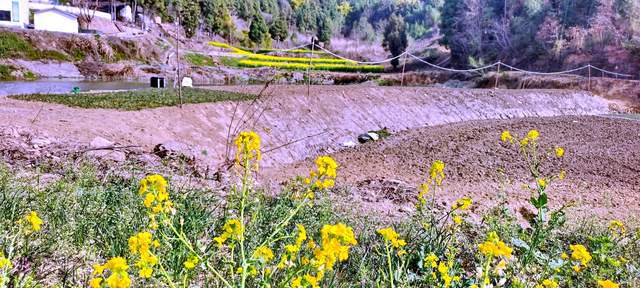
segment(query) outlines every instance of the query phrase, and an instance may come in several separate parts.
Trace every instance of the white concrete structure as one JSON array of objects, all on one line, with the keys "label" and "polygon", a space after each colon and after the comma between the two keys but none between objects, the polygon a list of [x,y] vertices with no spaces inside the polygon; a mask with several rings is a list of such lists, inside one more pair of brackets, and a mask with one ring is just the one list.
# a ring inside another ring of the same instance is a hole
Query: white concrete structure
[{"label": "white concrete structure", "polygon": [[[72,6],[60,5],[55,5],[48,3],[30,2],[28,7],[32,10],[37,11],[55,8],[62,11],[73,14],[77,15],[81,15],[81,9],[77,7]],[[112,20],[112,14],[99,11],[91,12],[96,18],[101,18],[107,20]],[[0,0],[0,2],[6,1],[8,0]]]},{"label": "white concrete structure", "polygon": [[10,26],[14,27],[25,28],[29,23],[29,5],[28,0],[0,0],[0,26]]},{"label": "white concrete structure", "polygon": [[79,33],[79,26],[76,15],[60,10],[56,8],[51,8],[49,9],[42,10],[34,12],[34,28],[37,30],[42,30],[59,32],[74,33]]}]

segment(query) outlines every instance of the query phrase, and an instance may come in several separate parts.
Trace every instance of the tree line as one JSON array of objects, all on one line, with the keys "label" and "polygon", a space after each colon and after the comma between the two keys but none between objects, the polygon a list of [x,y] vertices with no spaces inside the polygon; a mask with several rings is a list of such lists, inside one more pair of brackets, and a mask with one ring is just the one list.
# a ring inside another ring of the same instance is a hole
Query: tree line
[{"label": "tree line", "polygon": [[[369,44],[380,43],[394,56],[405,50],[411,39],[432,39],[449,48],[452,66],[474,66],[499,60],[526,67],[544,65],[546,69],[567,66],[568,59],[583,58],[593,63],[606,62],[611,50],[620,51],[632,59],[640,57],[640,1],[633,0],[405,0],[152,0],[136,0],[136,4],[151,10],[171,22],[178,15],[188,37],[201,33],[220,36],[231,42],[250,47],[271,46],[274,41],[296,40],[297,32],[315,36],[320,42],[329,43],[334,36],[350,37]],[[248,29],[238,29],[234,17],[248,23]]]}]

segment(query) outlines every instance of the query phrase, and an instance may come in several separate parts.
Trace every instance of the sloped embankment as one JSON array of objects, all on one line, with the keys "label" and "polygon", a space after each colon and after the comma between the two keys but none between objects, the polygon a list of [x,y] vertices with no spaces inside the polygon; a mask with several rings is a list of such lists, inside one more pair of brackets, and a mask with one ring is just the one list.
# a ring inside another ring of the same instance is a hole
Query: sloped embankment
[{"label": "sloped embankment", "polygon": [[[607,101],[584,92],[555,90],[480,90],[384,87],[315,86],[311,88],[307,96],[307,87],[295,86],[278,86],[272,89],[274,96],[265,101],[267,108],[255,129],[262,134],[267,148],[272,148],[287,145],[265,154],[264,163],[269,166],[279,163],[287,163],[322,153],[329,153],[340,149],[342,143],[355,140],[358,134],[368,131],[381,129],[386,127],[392,131],[400,131],[426,126],[473,120],[555,116],[562,115],[593,115],[608,113]],[[238,91],[238,87],[229,87],[225,88]]]},{"label": "sloped embankment", "polygon": [[[250,102],[241,102],[235,117],[237,121],[241,115],[262,115],[258,121],[251,121],[242,129],[253,129],[263,136],[264,157],[263,166],[276,166],[339,150],[343,142],[356,140],[357,134],[386,127],[395,132],[425,126],[472,120],[565,115],[591,115],[608,113],[607,102],[584,92],[551,90],[481,90],[342,86],[312,86],[307,96],[307,88],[303,86],[276,86],[270,88],[257,110],[250,109]],[[237,103],[229,102],[187,105],[183,108],[169,107],[136,111],[122,111],[102,109],[83,109],[0,98],[0,122],[57,138],[86,144],[99,136],[124,145],[139,145],[148,152],[157,144],[173,141],[181,142],[192,148],[197,157],[207,160],[207,165],[216,166],[223,160],[228,127]],[[263,87],[236,87],[215,88],[245,92],[256,92]]]}]

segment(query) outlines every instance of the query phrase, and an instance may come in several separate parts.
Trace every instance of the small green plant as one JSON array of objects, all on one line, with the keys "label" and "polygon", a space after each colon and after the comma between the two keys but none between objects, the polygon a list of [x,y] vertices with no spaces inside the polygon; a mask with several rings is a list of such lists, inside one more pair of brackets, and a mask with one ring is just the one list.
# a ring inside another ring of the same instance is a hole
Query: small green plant
[{"label": "small green plant", "polygon": [[184,56],[187,61],[196,66],[214,66],[215,64],[212,58],[206,55],[194,53],[188,53]]},{"label": "small green plant", "polygon": [[[131,110],[137,110],[169,106],[175,106],[179,104],[179,99],[176,90],[170,89],[164,89],[160,90],[152,89],[147,89],[143,90],[139,90],[120,92],[82,94],[81,98],[72,93],[66,94],[35,94],[10,96],[10,98],[27,101],[34,101],[63,104],[68,106],[92,109],[108,109]],[[187,88],[183,90],[183,103],[204,103],[226,101],[245,101],[254,99],[257,96],[250,94],[202,89]]]}]

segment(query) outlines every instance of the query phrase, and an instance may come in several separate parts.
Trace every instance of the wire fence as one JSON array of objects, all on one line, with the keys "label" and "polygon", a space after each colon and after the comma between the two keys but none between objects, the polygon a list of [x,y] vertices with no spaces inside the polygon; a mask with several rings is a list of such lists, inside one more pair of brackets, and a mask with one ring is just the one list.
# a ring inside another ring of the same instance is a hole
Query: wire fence
[{"label": "wire fence", "polygon": [[497,66],[499,72],[501,65],[511,70],[533,75],[548,76],[572,74],[582,71],[587,70],[589,79],[590,77],[591,79],[592,69],[600,72],[604,75],[608,75],[617,77],[634,79],[634,75],[626,74],[607,70],[590,64],[576,68],[561,71],[549,72],[541,72],[528,70],[519,68],[500,61],[485,66],[468,69],[457,69],[444,67],[425,60],[420,57],[415,55],[408,51],[405,51],[396,56],[387,59],[376,61],[361,61],[342,56],[336,53],[318,45],[313,42],[292,48],[279,50],[284,52],[310,46],[318,49],[334,57],[352,62],[356,64],[365,65],[371,65],[387,63],[405,56],[411,57],[417,61],[439,70],[451,72],[458,72],[462,73],[467,72],[472,73],[491,69]]}]

